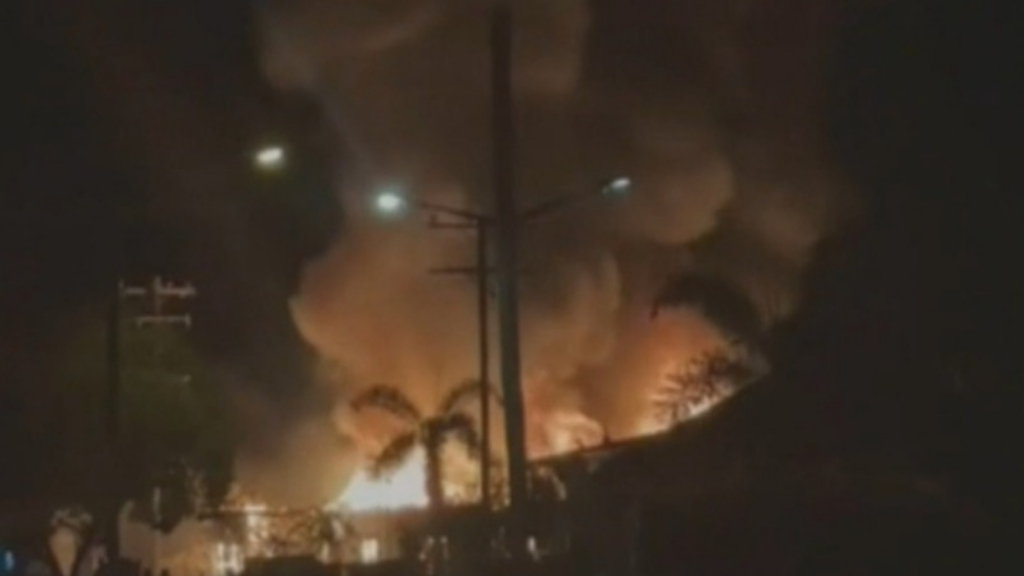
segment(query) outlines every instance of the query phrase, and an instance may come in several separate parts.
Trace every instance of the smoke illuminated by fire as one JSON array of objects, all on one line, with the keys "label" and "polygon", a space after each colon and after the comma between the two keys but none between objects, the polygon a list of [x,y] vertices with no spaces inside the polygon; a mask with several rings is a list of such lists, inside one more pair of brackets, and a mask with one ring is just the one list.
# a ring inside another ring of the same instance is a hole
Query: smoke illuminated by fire
[{"label": "smoke illuminated by fire", "polygon": [[[686,420],[701,416],[726,399],[745,382],[736,382],[723,377],[711,377],[695,373],[700,369],[673,359],[663,365],[659,382],[650,388],[650,408],[637,424],[636,433],[641,436],[661,433]],[[427,456],[423,447],[417,447],[398,468],[388,473],[375,476],[365,467],[358,470],[350,479],[341,494],[328,508],[357,513],[398,511],[424,508],[429,505],[427,490]],[[560,455],[598,446],[609,441],[605,428],[596,420],[579,411],[560,408],[545,410],[529,395],[534,402],[528,404],[527,425],[530,458],[542,458]],[[462,503],[477,499],[479,490],[473,483],[479,480],[477,464],[451,450],[443,450],[442,454],[444,473],[441,481],[446,503]],[[700,385],[688,385],[683,376]]]},{"label": "smoke illuminated by fire", "polygon": [[546,413],[542,412],[530,414],[531,432],[528,436],[530,456],[536,458],[562,454],[599,445],[606,439],[605,429],[601,424],[581,412],[562,409],[558,409]]},{"label": "smoke illuminated by fire", "polygon": [[[553,384],[548,373],[534,374],[524,382],[527,446],[530,458],[544,458],[598,446],[608,441],[662,432],[683,420],[698,416],[729,395],[733,391],[732,383],[725,382],[697,392],[671,380],[674,374],[685,373],[692,361],[701,357],[695,352],[707,352],[721,346],[722,339],[714,329],[696,332],[687,327],[691,314],[684,312],[665,312],[656,319],[647,319],[638,325],[641,329],[634,338],[636,353],[623,361],[625,365],[636,364],[642,368],[631,368],[628,373],[638,379],[629,398],[640,398],[638,407],[629,409],[625,433],[612,438],[597,414],[588,414],[582,400],[568,392],[569,388]],[[368,464],[359,466],[327,508],[358,513],[418,509],[428,506],[425,449],[420,445],[396,469],[375,475]],[[405,424],[383,411],[352,412],[346,409],[338,413],[339,424],[355,442],[364,462],[371,462],[395,436],[408,430]],[[479,462],[462,449],[447,444],[441,453],[442,489],[448,504],[475,502],[479,497]],[[500,458],[503,448],[500,439],[500,410],[496,410],[495,417],[499,422],[492,431],[498,436],[492,441],[495,454]],[[677,405],[672,418],[666,417],[660,407],[668,398]],[[468,414],[475,415],[476,404],[463,407]]]},{"label": "smoke illuminated by fire", "polygon": [[[828,168],[807,109],[780,108],[779,102],[813,103],[819,95],[815,66],[781,70],[786,82],[765,82],[783,63],[776,45],[778,30],[751,30],[780,22],[777,3],[755,0],[744,11],[727,2],[658,2],[639,7],[582,1],[523,0],[516,3],[517,202],[524,208],[565,193],[581,194],[611,174],[630,174],[636,189],[629,198],[585,203],[527,227],[522,234],[521,334],[528,449],[537,458],[665,429],[655,414],[655,390],[664,385],[664,371],[724,342],[719,322],[693,302],[676,302],[673,313],[651,318],[651,306],[668,282],[683,272],[713,277],[750,301],[759,329],[789,312],[797,300],[800,274],[820,238],[836,224],[845,208]],[[491,187],[489,64],[487,58],[488,5],[437,0],[395,4],[378,20],[372,0],[346,2],[268,3],[265,15],[265,72],[276,85],[316,96],[341,142],[337,195],[346,220],[336,244],[305,267],[290,309],[301,336],[339,371],[322,383],[337,404],[332,423],[363,459],[372,457],[392,435],[377,422],[355,422],[343,407],[357,392],[380,382],[399,388],[416,406],[433,407],[446,390],[477,373],[477,324],[473,283],[430,276],[428,268],[473,262],[472,235],[441,234],[424,226],[422,214],[382,223],[368,207],[368,199],[383,186],[398,185],[417,200],[486,211]],[[390,477],[376,478],[357,468],[338,502],[361,509],[422,505],[422,454],[417,454]],[[808,18],[785,16],[795,28],[785,35],[814,55],[827,14],[810,9]],[[687,417],[702,412],[724,393],[687,406]],[[502,458],[501,423],[494,417],[494,450]],[[448,472],[460,486],[472,484],[472,475]],[[628,40],[638,34],[658,40],[640,45]]]}]

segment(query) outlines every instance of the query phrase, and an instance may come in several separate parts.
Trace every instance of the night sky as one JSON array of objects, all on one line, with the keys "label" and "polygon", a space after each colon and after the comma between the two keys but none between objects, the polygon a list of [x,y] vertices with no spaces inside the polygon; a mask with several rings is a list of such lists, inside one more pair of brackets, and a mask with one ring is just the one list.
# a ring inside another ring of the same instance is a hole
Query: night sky
[{"label": "night sky", "polygon": [[[110,0],[91,7],[55,0],[5,2],[2,18],[5,68],[3,185],[0,191],[0,446],[26,446],[22,416],[41,390],[62,385],[53,377],[52,358],[85,310],[101,309],[118,259],[130,277],[162,272],[200,285],[197,337],[203,354],[239,385],[273,399],[296,400],[307,385],[310,353],[296,333],[287,309],[304,261],[325,250],[340,220],[329,179],[339,167],[326,165],[333,142],[316,105],[301,96],[273,90],[259,69],[255,22],[248,2],[240,0],[140,3],[129,0]],[[807,276],[809,300],[780,337],[779,354],[790,373],[871,398],[928,396],[945,374],[961,373],[996,405],[1022,406],[1017,367],[1020,318],[1018,157],[1021,53],[1013,29],[1020,22],[1018,7],[980,2],[849,2],[832,56],[825,109],[828,152],[863,200],[861,215],[841,237],[829,242]],[[287,183],[256,178],[247,165],[249,151],[270,136],[292,144],[300,167]],[[16,494],[49,469],[37,451],[22,447],[3,454],[2,495]],[[1012,427],[988,432],[1005,443],[991,458],[1016,454]],[[56,433],[30,440],[50,447],[66,442]],[[992,476],[1008,470],[991,464]]]},{"label": "night sky", "polygon": [[[101,321],[116,266],[130,279],[144,280],[154,273],[202,286],[193,314],[203,319],[195,331],[203,355],[224,374],[227,385],[252,388],[269,398],[290,399],[301,391],[308,360],[288,317],[287,305],[302,259],[323,249],[338,220],[326,174],[316,110],[301,99],[274,94],[259,74],[252,16],[247,2],[188,2],[148,6],[118,1],[91,8],[58,2],[14,2],[4,7],[5,51],[9,56],[5,118],[0,266],[0,365],[3,377],[0,425],[5,445],[17,445],[4,470],[22,469],[23,475],[4,474],[4,491],[25,489],[24,479],[48,474],[56,467],[52,459],[66,443],[58,422],[32,428],[34,445],[25,444],[25,420],[44,418],[32,406],[61,388],[52,362],[83,323]],[[257,178],[249,168],[252,150],[270,140],[289,143],[295,172],[280,179]]]}]

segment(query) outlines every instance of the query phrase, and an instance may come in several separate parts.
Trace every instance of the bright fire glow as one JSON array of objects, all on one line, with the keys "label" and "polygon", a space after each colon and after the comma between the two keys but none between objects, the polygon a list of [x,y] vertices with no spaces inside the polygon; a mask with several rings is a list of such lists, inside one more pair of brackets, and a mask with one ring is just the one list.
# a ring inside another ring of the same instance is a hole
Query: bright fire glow
[{"label": "bright fire glow", "polygon": [[245,567],[245,557],[242,551],[238,545],[230,543],[219,542],[215,545],[212,555],[213,572],[217,576],[225,576],[233,574],[239,574],[243,572]]},{"label": "bright fire glow", "polygon": [[600,445],[605,439],[605,430],[597,421],[576,410],[557,409],[545,414],[541,423],[541,437],[536,439],[530,451],[532,457],[542,457],[563,454]]},{"label": "bright fire glow", "polygon": [[331,507],[353,512],[392,511],[427,507],[429,501],[426,489],[426,451],[421,447],[417,447],[399,468],[378,478],[365,469],[358,470],[352,477],[341,495]]},{"label": "bright fire glow", "polygon": [[360,544],[360,560],[365,563],[374,563],[378,561],[380,556],[380,541],[374,538],[364,539]]},{"label": "bright fire glow", "polygon": [[[371,473],[368,467],[361,468],[352,476],[338,498],[326,508],[350,513],[391,512],[426,508],[430,503],[427,491],[427,455],[423,446],[414,449],[399,467],[387,474],[379,476]],[[647,412],[636,420],[632,429],[624,438],[662,433],[683,421],[702,416],[735,391],[737,384],[729,381],[714,382],[691,386],[670,376],[684,374],[686,365],[673,358],[664,364],[656,384],[652,385],[647,393],[648,407]],[[599,446],[609,441],[605,428],[596,420],[577,409],[550,406],[527,397],[527,443],[530,458],[552,457]],[[443,496],[446,504],[473,502],[479,500],[479,464],[461,451],[442,450],[440,454]]]},{"label": "bright fire glow", "polygon": [[268,510],[267,506],[263,504],[250,503],[243,506],[246,540],[246,555],[255,556],[263,555],[265,548],[264,544],[268,540],[270,531],[269,523],[266,515]]},{"label": "bright fire glow", "polygon": [[676,364],[669,364],[662,371],[661,381],[648,394],[648,399],[651,410],[638,424],[637,431],[638,435],[647,435],[665,432],[681,422],[702,416],[735,392],[739,384],[723,379],[697,386],[686,386],[672,379],[670,375],[683,373],[681,368]]}]

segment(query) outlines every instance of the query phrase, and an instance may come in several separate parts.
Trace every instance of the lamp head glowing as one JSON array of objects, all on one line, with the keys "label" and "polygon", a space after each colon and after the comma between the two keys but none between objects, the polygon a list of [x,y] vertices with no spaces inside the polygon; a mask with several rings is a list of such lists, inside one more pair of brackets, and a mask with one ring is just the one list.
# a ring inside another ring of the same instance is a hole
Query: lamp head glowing
[{"label": "lamp head glowing", "polygon": [[285,150],[282,146],[276,145],[269,145],[257,150],[253,158],[254,163],[257,168],[264,171],[277,171],[284,167],[287,157]]},{"label": "lamp head glowing", "polygon": [[401,193],[393,189],[388,189],[377,194],[374,199],[374,208],[380,215],[388,217],[397,217],[404,213],[408,207],[408,201]]},{"label": "lamp head glowing", "polygon": [[631,178],[627,176],[620,176],[610,180],[601,188],[601,194],[607,197],[623,197],[629,195],[633,187],[633,182]]}]

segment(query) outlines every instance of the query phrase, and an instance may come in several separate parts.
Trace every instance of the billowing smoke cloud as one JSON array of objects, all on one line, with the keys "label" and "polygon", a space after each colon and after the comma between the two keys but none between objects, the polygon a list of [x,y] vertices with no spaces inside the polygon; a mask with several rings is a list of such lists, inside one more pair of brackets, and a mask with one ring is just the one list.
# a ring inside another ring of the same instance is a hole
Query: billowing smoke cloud
[{"label": "billowing smoke cloud", "polygon": [[[643,2],[520,0],[516,2],[517,197],[523,207],[561,193],[592,189],[607,177],[628,172],[637,185],[630,199],[581,203],[529,226],[522,235],[523,352],[531,421],[578,410],[597,419],[612,437],[635,433],[645,407],[642,392],[666,361],[696,354],[719,341],[722,335],[707,312],[680,310],[651,320],[651,308],[668,281],[688,272],[710,277],[749,299],[763,326],[792,310],[798,299],[799,276],[814,246],[842,214],[841,197],[818,150],[815,111],[820,63],[812,59],[826,50],[830,3],[747,1]],[[486,210],[491,187],[488,2],[464,0],[304,0],[269,4],[265,13],[265,70],[279,87],[318,95],[347,147],[340,152],[339,198],[346,215],[342,233],[329,253],[308,265],[293,304],[293,316],[304,337],[329,361],[342,368],[335,380],[339,403],[362,387],[383,381],[401,387],[428,411],[445,390],[476,373],[475,296],[471,281],[427,274],[428,267],[472,263],[472,238],[426,228],[421,219],[382,221],[369,210],[369,196],[382,186],[397,186],[422,200]]]},{"label": "billowing smoke cloud", "polygon": [[340,436],[327,419],[319,418],[309,418],[289,428],[277,442],[270,444],[269,450],[258,452],[252,450],[244,451],[238,456],[236,464],[236,476],[248,493],[275,503],[286,503],[296,507],[318,506],[335,497],[339,486],[343,484],[359,464],[352,444],[346,436]]}]

